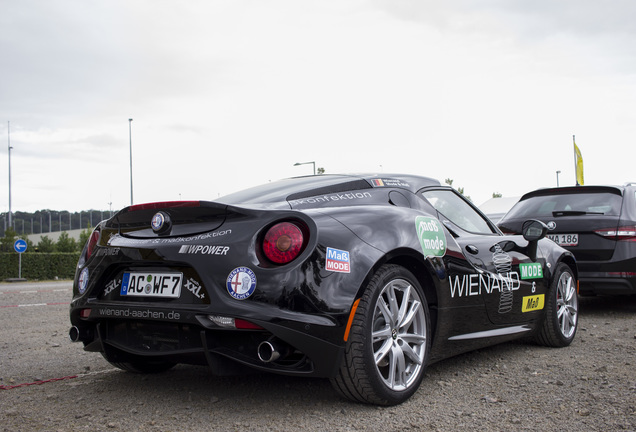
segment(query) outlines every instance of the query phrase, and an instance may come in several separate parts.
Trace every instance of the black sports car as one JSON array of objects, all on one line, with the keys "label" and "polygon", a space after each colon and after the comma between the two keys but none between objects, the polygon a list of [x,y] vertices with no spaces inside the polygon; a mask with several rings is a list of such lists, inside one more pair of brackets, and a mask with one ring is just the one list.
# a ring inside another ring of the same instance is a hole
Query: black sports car
[{"label": "black sports car", "polygon": [[177,363],[207,365],[218,375],[254,370],[309,377],[328,377],[343,396],[358,401],[383,405],[402,403],[416,391],[429,363],[470,350],[526,336],[544,345],[559,347],[569,345],[576,334],[578,314],[577,269],[573,255],[545,237],[548,228],[539,221],[527,221],[521,235],[504,236],[480,211],[456,191],[424,176],[377,175],[323,175],[280,180],[210,201],[163,202],[129,206],[96,226],[79,260],[70,310],[71,340],[83,342],[85,350],[99,352],[112,364],[127,371],[146,373],[166,371]]}]

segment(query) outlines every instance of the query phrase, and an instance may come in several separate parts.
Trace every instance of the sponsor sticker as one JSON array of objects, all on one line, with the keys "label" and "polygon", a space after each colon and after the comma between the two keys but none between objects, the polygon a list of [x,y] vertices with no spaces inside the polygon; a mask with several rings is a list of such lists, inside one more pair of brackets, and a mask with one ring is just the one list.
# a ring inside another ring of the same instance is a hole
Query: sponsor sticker
[{"label": "sponsor sticker", "polygon": [[246,267],[237,267],[228,276],[226,283],[228,293],[234,298],[238,300],[243,300],[251,296],[255,291],[257,280],[254,272],[250,269]]},{"label": "sponsor sticker", "polygon": [[227,255],[230,248],[229,246],[213,245],[182,245],[179,250],[179,254],[184,254],[217,255]]},{"label": "sponsor sticker", "polygon": [[205,298],[205,294],[206,293],[202,292],[202,287],[200,283],[195,280],[191,278],[190,278],[184,282],[184,287],[189,291],[196,297],[200,299],[204,299]]},{"label": "sponsor sticker", "polygon": [[522,306],[522,313],[538,310],[544,309],[544,294],[539,294],[541,295],[527,296],[523,297]]},{"label": "sponsor sticker", "polygon": [[436,219],[431,217],[417,216],[415,219],[415,225],[417,234],[425,257],[433,256],[434,257],[440,257],[445,255],[446,249],[446,242],[444,230],[440,222]]},{"label": "sponsor sticker", "polygon": [[78,290],[80,294],[84,293],[87,287],[89,276],[89,272],[88,268],[84,268],[80,274],[80,276],[78,282]]},{"label": "sponsor sticker", "polygon": [[403,181],[399,179],[389,178],[377,178],[371,180],[373,187],[403,187],[407,188],[410,187],[409,183]]},{"label": "sponsor sticker", "polygon": [[538,279],[543,278],[542,267],[541,263],[519,263],[519,270],[521,279],[525,280],[526,279]]},{"label": "sponsor sticker", "polygon": [[348,251],[346,251],[328,247],[327,249],[326,262],[326,269],[330,271],[337,272],[350,273],[350,255]]},{"label": "sponsor sticker", "polygon": [[123,280],[119,279],[117,280],[113,280],[108,283],[105,287],[105,289],[103,295],[106,296],[108,295],[112,292],[119,289],[120,286],[122,281]]}]

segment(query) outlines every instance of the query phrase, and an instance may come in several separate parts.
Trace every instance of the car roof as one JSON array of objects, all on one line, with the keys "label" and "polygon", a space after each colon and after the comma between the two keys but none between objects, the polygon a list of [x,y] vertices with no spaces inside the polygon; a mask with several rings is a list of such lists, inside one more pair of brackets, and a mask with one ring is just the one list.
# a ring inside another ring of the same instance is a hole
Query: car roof
[{"label": "car roof", "polygon": [[620,195],[623,195],[625,187],[623,186],[613,186],[609,185],[605,186],[601,185],[591,185],[587,186],[574,186],[538,189],[527,193],[522,196],[519,201],[522,201],[533,197],[557,195],[573,194],[594,193],[608,192]]},{"label": "car roof", "polygon": [[416,192],[422,188],[441,185],[438,180],[422,176],[403,174],[373,173],[362,173],[358,174],[328,174],[288,178],[264,184],[223,196],[214,200],[228,204],[251,203],[270,203],[329,193],[334,193],[352,190],[378,188],[398,188]]}]

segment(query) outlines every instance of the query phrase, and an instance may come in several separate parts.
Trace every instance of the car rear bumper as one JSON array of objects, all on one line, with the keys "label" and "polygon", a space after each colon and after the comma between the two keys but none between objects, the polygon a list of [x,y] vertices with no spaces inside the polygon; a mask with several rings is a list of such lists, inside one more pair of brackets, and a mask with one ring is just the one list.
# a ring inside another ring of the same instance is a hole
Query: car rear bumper
[{"label": "car rear bumper", "polygon": [[628,273],[587,273],[581,272],[579,276],[579,291],[581,295],[629,295],[636,294],[636,273],[632,272]]},{"label": "car rear bumper", "polygon": [[[101,352],[107,360],[113,363],[135,361],[142,362],[157,361],[210,366],[213,373],[220,375],[235,374],[247,367],[253,370],[289,375],[320,377],[331,377],[335,375],[345,344],[337,345],[317,335],[333,333],[334,328],[308,323],[280,320],[276,323],[251,319],[259,328],[245,330],[216,328],[205,313],[191,313],[186,309],[175,310],[118,308],[111,306],[94,307],[90,318],[80,318],[79,313],[83,307],[71,312],[73,326],[69,333],[71,340],[83,343],[86,351]],[[112,318],[103,318],[105,311],[119,312]],[[172,320],[157,320],[164,315]],[[153,316],[141,316],[143,312]],[[124,312],[135,316],[125,316]]]}]

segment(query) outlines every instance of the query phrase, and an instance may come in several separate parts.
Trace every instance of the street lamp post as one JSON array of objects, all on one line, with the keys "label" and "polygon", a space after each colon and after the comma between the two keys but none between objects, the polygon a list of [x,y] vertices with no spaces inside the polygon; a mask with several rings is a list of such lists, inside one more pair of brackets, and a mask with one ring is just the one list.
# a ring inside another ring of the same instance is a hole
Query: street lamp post
[{"label": "street lamp post", "polygon": [[562,172],[559,170],[557,170],[556,173],[557,187],[559,187],[559,174]]},{"label": "street lamp post", "polygon": [[133,204],[133,177],[132,156],[132,139],[131,126],[133,119],[129,117],[129,138],[130,160],[130,201],[131,207]]},{"label": "street lamp post", "polygon": [[8,211],[9,215],[9,227],[13,226],[12,225],[12,219],[11,196],[11,150],[12,148],[10,144],[10,121],[8,121],[8,176],[9,196],[8,194],[9,203],[8,201],[9,207]]},{"label": "street lamp post", "polygon": [[313,166],[313,175],[316,175],[315,161],[310,161],[312,162],[296,163],[293,165],[296,166],[307,164],[312,164]]}]

